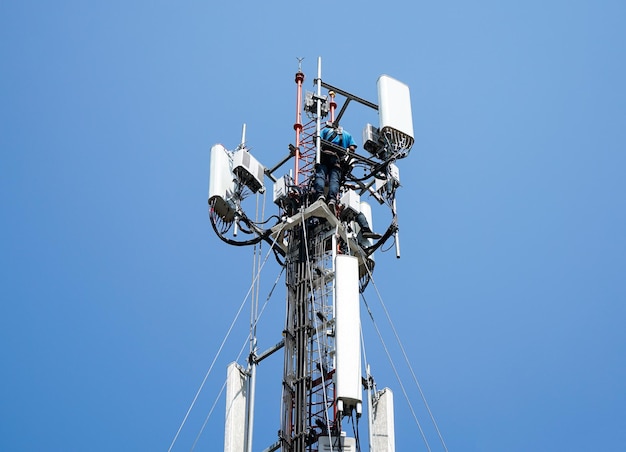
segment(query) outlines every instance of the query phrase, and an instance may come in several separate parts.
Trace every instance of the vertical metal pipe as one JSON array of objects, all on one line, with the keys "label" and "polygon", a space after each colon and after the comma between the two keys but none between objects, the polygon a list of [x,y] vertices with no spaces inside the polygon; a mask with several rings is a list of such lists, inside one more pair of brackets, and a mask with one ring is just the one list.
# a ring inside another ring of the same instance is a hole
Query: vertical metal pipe
[{"label": "vertical metal pipe", "polygon": [[246,430],[246,452],[252,452],[252,448],[254,424],[254,410],[256,378],[256,363],[252,362],[250,363],[249,376],[248,374],[247,403]]},{"label": "vertical metal pipe", "polygon": [[321,125],[321,57],[318,57],[317,77],[315,81],[317,89],[316,116],[316,164],[320,164],[320,157],[321,143],[320,139]]}]

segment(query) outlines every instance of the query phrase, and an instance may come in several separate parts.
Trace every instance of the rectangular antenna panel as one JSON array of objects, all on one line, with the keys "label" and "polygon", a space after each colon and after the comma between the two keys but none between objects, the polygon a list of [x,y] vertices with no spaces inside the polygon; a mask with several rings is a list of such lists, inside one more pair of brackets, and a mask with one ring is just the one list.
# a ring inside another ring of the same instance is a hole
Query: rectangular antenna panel
[{"label": "rectangular antenna panel", "polygon": [[225,221],[232,221],[234,217],[234,210],[228,201],[234,192],[235,185],[234,182],[234,176],[231,169],[232,163],[228,152],[222,144],[217,144],[211,147],[208,202],[213,204],[216,213]]},{"label": "rectangular antenna panel", "polygon": [[337,400],[343,402],[343,413],[349,413],[352,408],[356,408],[358,413],[361,407],[362,395],[360,337],[360,327],[358,259],[354,256],[338,255],[335,262],[336,270],[335,286],[336,338],[336,394]]},{"label": "rectangular antenna panel", "polygon": [[[334,436],[329,438],[328,436],[320,436],[318,443],[318,448],[319,452],[356,452],[356,440],[357,439],[343,436],[338,437]],[[377,449],[370,449],[373,451],[377,451]]]},{"label": "rectangular antenna panel", "polygon": [[235,362],[232,362],[227,369],[226,404],[226,414],[224,444],[224,452],[244,452],[245,446],[246,402],[246,381],[245,370]]},{"label": "rectangular antenna panel", "polygon": [[395,452],[394,412],[393,397],[393,392],[388,388],[383,389],[375,394],[375,399],[372,408],[371,418],[372,432],[372,441],[371,450],[379,452]]},{"label": "rectangular antenna panel", "polygon": [[364,149],[374,155],[378,156],[381,150],[382,146],[380,141],[379,132],[377,128],[371,124],[368,123],[363,130],[362,135],[362,140]]},{"label": "rectangular antenna panel", "polygon": [[293,181],[289,175],[285,175],[278,179],[277,179],[273,186],[273,203],[280,205],[280,203],[287,200],[289,196],[289,187],[294,185]]},{"label": "rectangular antenna panel", "polygon": [[393,78],[386,75],[381,75],[378,80],[379,117],[380,123],[379,129],[381,135],[391,135],[396,143],[393,144],[397,147],[410,148],[414,142],[411,104],[409,87],[405,84]]},{"label": "rectangular antenna panel", "polygon": [[345,218],[352,218],[357,215],[360,211],[360,196],[356,191],[352,190],[347,190],[341,197],[340,202],[344,207],[342,214],[342,220],[345,214]]},{"label": "rectangular antenna panel", "polygon": [[264,192],[264,167],[245,149],[241,149],[236,151],[233,157],[233,172],[243,184],[250,188],[252,192],[256,193],[257,191]]}]

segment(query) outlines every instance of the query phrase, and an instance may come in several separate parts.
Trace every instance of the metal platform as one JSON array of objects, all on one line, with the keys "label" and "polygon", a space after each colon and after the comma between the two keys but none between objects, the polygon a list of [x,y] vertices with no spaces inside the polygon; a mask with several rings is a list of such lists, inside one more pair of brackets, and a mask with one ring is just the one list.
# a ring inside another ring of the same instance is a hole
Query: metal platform
[{"label": "metal platform", "polygon": [[296,214],[290,217],[286,217],[284,221],[272,227],[270,236],[273,243],[287,253],[288,243],[285,236],[287,232],[296,227],[300,226],[304,226],[307,220],[314,217],[325,220],[328,224],[330,229],[335,229],[337,235],[347,244],[349,252],[347,253],[358,258],[360,266],[369,265],[371,270],[373,267],[373,260],[363,249],[359,244],[354,235],[348,231],[344,224],[331,211],[326,203],[322,200],[318,200],[308,207],[302,209]]}]

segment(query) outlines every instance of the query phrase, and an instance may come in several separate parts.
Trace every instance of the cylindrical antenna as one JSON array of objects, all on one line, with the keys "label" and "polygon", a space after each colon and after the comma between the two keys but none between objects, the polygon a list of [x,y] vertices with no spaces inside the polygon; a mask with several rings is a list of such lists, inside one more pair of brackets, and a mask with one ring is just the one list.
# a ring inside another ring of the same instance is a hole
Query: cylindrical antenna
[{"label": "cylindrical antenna", "polygon": [[302,98],[302,84],[305,78],[304,74],[301,70],[301,63],[302,59],[299,59],[299,69],[295,76],[295,81],[297,85],[297,92],[296,115],[296,121],[293,127],[296,133],[295,140],[295,156],[294,170],[295,176],[294,180],[296,186],[299,182],[300,145],[300,135],[303,127],[302,124],[302,104],[301,106]]}]

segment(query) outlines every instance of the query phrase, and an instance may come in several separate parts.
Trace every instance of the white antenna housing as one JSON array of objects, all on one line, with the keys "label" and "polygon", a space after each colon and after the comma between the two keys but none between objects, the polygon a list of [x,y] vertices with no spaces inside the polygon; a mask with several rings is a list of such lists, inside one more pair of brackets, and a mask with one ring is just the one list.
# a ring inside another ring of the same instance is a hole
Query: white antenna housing
[{"label": "white antenna housing", "polygon": [[349,413],[354,407],[357,411],[357,415],[361,413],[362,393],[360,338],[360,321],[358,276],[358,260],[355,256],[340,255],[336,257],[335,301],[336,319],[336,394],[338,411]]},{"label": "white antenna housing", "polygon": [[264,167],[251,155],[247,149],[243,148],[244,149],[237,150],[233,156],[233,172],[243,184],[250,188],[252,192],[256,193],[259,190],[262,194],[265,190],[264,183]]},{"label": "white antenna housing", "polygon": [[220,144],[216,144],[211,148],[210,161],[210,170],[208,199],[209,203],[213,204],[215,211],[219,217],[228,222],[233,221],[235,211],[233,207],[228,201],[233,195],[235,190],[234,177],[232,173],[232,162],[228,151]]},{"label": "white antenna housing", "polygon": [[409,87],[405,84],[387,75],[381,75],[377,82],[378,90],[379,112],[379,122],[380,120],[379,132],[381,136],[385,136],[391,143],[395,150],[403,150],[408,151],[412,146],[414,141],[410,94]]},{"label": "white antenna housing", "polygon": [[345,207],[342,211],[342,220],[351,220],[359,213],[361,208],[360,205],[361,203],[359,194],[354,190],[349,189],[344,192],[340,199],[340,203]]},{"label": "white antenna housing", "polygon": [[382,148],[382,145],[380,140],[379,131],[376,127],[368,123],[365,127],[362,133],[362,140],[364,149],[376,156],[378,156]]}]

